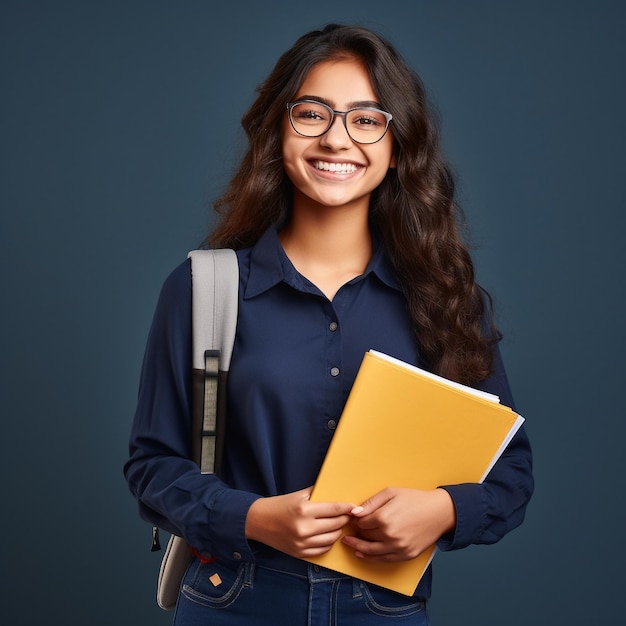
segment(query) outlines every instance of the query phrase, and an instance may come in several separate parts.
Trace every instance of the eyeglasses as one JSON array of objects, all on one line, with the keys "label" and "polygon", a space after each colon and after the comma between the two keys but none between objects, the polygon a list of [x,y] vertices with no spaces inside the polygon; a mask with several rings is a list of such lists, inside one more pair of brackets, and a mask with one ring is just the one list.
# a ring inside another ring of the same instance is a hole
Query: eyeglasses
[{"label": "eyeglasses", "polygon": [[350,138],[357,143],[364,144],[372,144],[381,140],[386,133],[392,118],[392,114],[373,107],[362,107],[350,109],[346,111],[338,111],[323,103],[313,100],[300,100],[287,104],[290,123],[296,133],[306,137],[320,137],[330,130],[336,115],[342,116],[344,125]]}]

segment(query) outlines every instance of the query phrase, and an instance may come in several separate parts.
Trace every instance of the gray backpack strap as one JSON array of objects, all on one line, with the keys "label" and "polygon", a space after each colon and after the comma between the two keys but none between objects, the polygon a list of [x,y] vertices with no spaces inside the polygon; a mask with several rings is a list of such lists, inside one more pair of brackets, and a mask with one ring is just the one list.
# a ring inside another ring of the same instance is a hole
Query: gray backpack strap
[{"label": "gray backpack strap", "polygon": [[[192,269],[192,336],[193,349],[192,396],[192,452],[203,473],[218,473],[220,465],[226,412],[225,385],[233,348],[237,319],[239,274],[236,253],[229,249],[213,250],[195,250],[189,253]],[[182,579],[192,557],[189,546],[182,537],[171,535],[161,563],[157,587],[157,602],[160,607],[167,610],[175,608]],[[158,528],[154,527],[152,550],[160,550]]]},{"label": "gray backpack strap", "polygon": [[194,457],[199,464],[203,473],[217,473],[221,462],[221,450],[223,442],[225,411],[225,391],[218,394],[218,389],[224,389],[231,358],[237,322],[239,274],[238,263],[235,251],[228,249],[194,250],[189,253],[192,270],[192,321],[193,345],[192,358],[194,377],[200,377],[199,389],[194,383],[193,428],[193,443]]}]

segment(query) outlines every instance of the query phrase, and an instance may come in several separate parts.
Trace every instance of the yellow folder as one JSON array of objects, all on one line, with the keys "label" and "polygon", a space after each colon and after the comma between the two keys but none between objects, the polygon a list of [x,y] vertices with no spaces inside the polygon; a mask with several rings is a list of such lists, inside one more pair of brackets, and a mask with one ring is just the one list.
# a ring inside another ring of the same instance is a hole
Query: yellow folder
[{"label": "yellow folder", "polygon": [[[386,487],[403,487],[429,490],[445,485],[482,481],[524,420],[509,408],[499,403],[499,398],[447,380],[376,351],[369,351],[365,355],[311,495],[313,501],[345,501],[359,504]],[[338,540],[327,554],[306,559],[311,562],[411,596],[436,552],[434,545],[415,559],[399,563],[369,563],[355,557],[351,549]]]}]

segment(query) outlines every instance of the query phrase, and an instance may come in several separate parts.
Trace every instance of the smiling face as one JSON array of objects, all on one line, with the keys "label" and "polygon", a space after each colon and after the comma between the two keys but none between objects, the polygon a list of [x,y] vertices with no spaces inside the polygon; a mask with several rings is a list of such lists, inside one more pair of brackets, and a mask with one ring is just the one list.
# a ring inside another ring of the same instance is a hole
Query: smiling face
[{"label": "smiling face", "polygon": [[[371,194],[384,178],[389,168],[395,166],[392,134],[390,129],[381,140],[372,144],[360,144],[353,141],[348,135],[341,116],[336,116],[330,129],[321,137],[304,137],[294,131],[286,113],[282,128],[282,155],[284,168],[294,187],[294,210],[301,206],[346,207],[368,209]],[[313,67],[292,100],[317,100],[330,105],[333,109],[343,111],[360,106],[373,106],[381,108],[367,73],[358,60],[342,60],[322,62]]]}]

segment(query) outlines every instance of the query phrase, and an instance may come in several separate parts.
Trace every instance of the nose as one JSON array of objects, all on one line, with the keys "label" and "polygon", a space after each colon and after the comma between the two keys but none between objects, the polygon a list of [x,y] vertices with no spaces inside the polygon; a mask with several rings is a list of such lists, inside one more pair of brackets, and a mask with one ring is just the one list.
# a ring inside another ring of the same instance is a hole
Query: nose
[{"label": "nose", "polygon": [[336,150],[345,149],[352,146],[352,141],[345,126],[344,120],[344,116],[336,114],[330,128],[321,138],[320,144],[331,149]]}]

